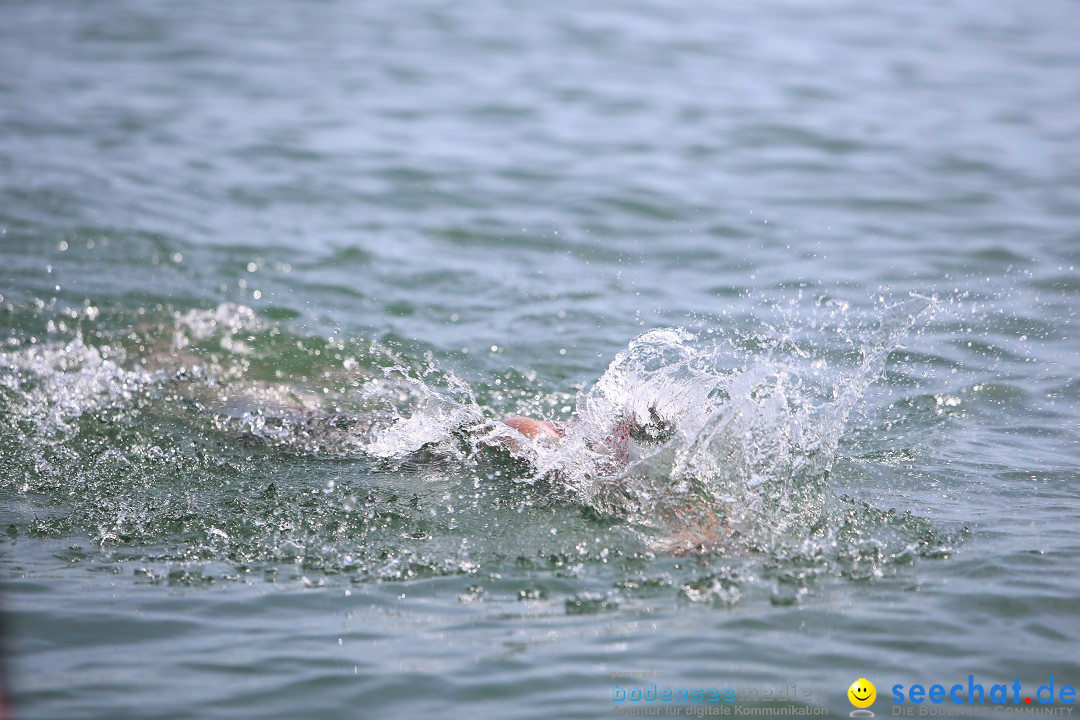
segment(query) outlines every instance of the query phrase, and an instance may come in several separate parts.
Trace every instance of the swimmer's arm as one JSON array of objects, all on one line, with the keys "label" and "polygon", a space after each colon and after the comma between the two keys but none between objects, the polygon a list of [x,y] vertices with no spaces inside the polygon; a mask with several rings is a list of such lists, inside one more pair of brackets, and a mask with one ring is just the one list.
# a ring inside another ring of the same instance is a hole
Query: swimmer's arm
[{"label": "swimmer's arm", "polygon": [[515,416],[504,419],[502,422],[520,433],[530,440],[539,437],[549,437],[557,439],[563,437],[564,433],[560,428],[550,421],[540,421],[532,418],[521,416]]}]

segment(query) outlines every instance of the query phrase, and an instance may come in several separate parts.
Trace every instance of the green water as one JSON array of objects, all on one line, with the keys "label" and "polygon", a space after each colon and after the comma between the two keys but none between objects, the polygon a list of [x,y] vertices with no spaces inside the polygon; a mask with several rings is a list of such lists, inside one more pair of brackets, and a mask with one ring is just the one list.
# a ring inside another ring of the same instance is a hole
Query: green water
[{"label": "green water", "polygon": [[[617,700],[617,692],[661,687],[737,688],[739,702],[670,703],[684,715],[729,707],[850,712],[847,687],[862,676],[877,684],[876,714],[891,715],[893,685],[1021,682],[1026,698],[1046,683],[1078,685],[1080,348],[1075,322],[1080,294],[1080,174],[1075,3],[753,4],[707,7],[632,2],[569,6],[514,3],[175,5],[51,1],[0,6],[0,568],[5,687],[17,717],[595,717],[666,704]],[[497,420],[520,414],[566,422],[564,439],[528,442]]]}]

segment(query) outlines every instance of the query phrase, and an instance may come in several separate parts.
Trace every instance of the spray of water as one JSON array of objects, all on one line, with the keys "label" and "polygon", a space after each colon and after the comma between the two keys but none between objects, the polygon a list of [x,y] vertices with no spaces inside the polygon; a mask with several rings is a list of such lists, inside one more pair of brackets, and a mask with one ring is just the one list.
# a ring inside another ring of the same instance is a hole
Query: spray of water
[{"label": "spray of water", "polygon": [[[814,567],[864,564],[864,554],[900,556],[922,543],[911,519],[877,518],[878,527],[909,528],[867,549],[847,507],[837,513],[826,481],[850,413],[908,332],[935,311],[935,301],[915,296],[863,317],[827,299],[764,331],[654,329],[632,340],[596,381],[576,394],[576,409],[561,426],[563,437],[528,439],[498,420],[507,410],[481,406],[471,385],[430,359],[405,356],[383,344],[306,338],[283,332],[240,305],[174,314],[168,321],[88,343],[80,332],[64,342],[35,342],[0,353],[0,403],[12,423],[7,436],[8,484],[23,493],[85,498],[65,519],[38,523],[41,530],[64,533],[83,526],[100,544],[160,543],[181,528],[181,558],[251,563],[293,561],[318,570],[410,578],[418,572],[476,572],[475,529],[512,525],[507,516],[534,508],[573,507],[604,525],[616,524],[639,538],[644,553],[772,557],[788,574],[793,567]],[[320,464],[317,475],[331,475],[315,492],[262,479],[259,468],[276,457],[359,463],[385,484],[360,491]],[[730,568],[682,583],[686,598],[726,603],[738,598],[738,572]],[[160,482],[163,471],[181,479],[182,488]],[[403,534],[428,548],[400,546]],[[222,482],[241,487],[222,496]],[[585,542],[574,551],[591,558]],[[595,555],[606,564],[608,547]],[[842,342],[821,342],[824,333]],[[875,514],[868,504],[859,517]]]},{"label": "spray of water", "polygon": [[730,365],[731,356],[722,342],[704,342],[686,330],[654,329],[633,340],[592,387],[578,397],[580,420],[569,428],[565,442],[539,449],[536,462],[541,471],[558,474],[578,499],[602,513],[622,515],[636,525],[659,531],[657,546],[675,550],[723,548],[728,550],[775,547],[780,538],[803,536],[821,517],[826,490],[824,483],[851,410],[884,368],[887,357],[914,325],[933,310],[933,300],[917,297],[885,308],[870,326],[844,328],[857,343],[858,364],[835,367],[810,349],[795,344],[750,358],[742,367]]}]

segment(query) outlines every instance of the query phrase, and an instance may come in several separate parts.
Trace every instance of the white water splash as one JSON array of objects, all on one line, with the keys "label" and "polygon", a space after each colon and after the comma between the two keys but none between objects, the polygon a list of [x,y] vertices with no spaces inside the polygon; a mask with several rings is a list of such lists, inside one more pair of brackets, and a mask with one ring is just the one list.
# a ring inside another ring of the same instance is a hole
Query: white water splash
[{"label": "white water splash", "polygon": [[536,447],[536,463],[541,472],[555,472],[581,501],[602,513],[624,515],[634,524],[676,532],[676,540],[694,545],[774,545],[775,538],[806,528],[820,517],[825,494],[823,480],[831,466],[849,415],[867,388],[882,373],[888,355],[934,303],[930,299],[916,297],[884,309],[870,328],[844,328],[851,341],[857,341],[862,361],[852,367],[830,362],[796,346],[755,357],[743,368],[724,368],[722,350],[683,330],[657,329],[639,336],[618,354],[602,377],[579,398],[580,421],[569,428],[564,443]]},{"label": "white water splash", "polygon": [[224,303],[211,310],[196,309],[174,314],[172,331],[165,337],[158,328],[142,327],[129,330],[125,335],[145,336],[144,352],[138,353],[116,342],[100,345],[88,343],[80,331],[67,342],[43,341],[0,353],[0,387],[8,391],[8,413],[27,422],[35,428],[35,434],[43,438],[66,435],[75,432],[79,418],[109,409],[131,408],[140,397],[176,378],[178,373],[189,379],[220,374],[220,367],[208,373],[199,358],[185,351],[195,343],[215,338],[228,354],[244,354],[250,351],[235,336],[257,331],[264,325],[247,306]]},{"label": "white water splash", "polygon": [[184,349],[194,342],[201,342],[213,338],[217,339],[221,349],[241,355],[250,354],[251,350],[243,340],[236,338],[241,333],[252,333],[261,330],[266,326],[250,307],[231,303],[223,303],[211,310],[195,309],[182,313],[174,313],[174,329],[171,340],[172,350]]},{"label": "white water splash", "polygon": [[111,408],[129,406],[142,388],[158,381],[158,376],[139,368],[131,369],[124,367],[125,357],[123,351],[86,345],[81,334],[66,344],[41,343],[11,352],[0,353],[0,387],[7,389],[13,401],[8,412],[34,425],[36,434],[44,437],[63,436],[77,430],[76,421],[85,414]]}]

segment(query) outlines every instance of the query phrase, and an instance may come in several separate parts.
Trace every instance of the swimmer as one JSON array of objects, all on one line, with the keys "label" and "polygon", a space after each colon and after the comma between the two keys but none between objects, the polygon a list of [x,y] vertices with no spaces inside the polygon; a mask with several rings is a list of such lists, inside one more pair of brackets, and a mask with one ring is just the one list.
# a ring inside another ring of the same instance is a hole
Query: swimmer
[{"label": "swimmer", "polygon": [[[322,395],[300,385],[264,379],[244,378],[238,373],[219,369],[205,370],[207,364],[193,353],[173,347],[155,347],[147,354],[133,358],[140,368],[158,375],[162,382],[188,387],[182,394],[191,401],[184,406],[208,411],[216,427],[271,446],[304,453],[353,455],[366,453],[371,436],[403,420],[394,412],[351,412],[339,409]],[[531,443],[580,448],[590,451],[598,474],[609,478],[602,481],[615,499],[611,508],[617,513],[628,480],[623,473],[646,453],[666,441],[674,431],[673,424],[650,407],[648,418],[640,418],[631,411],[604,428],[572,421],[547,420],[517,415],[494,421],[494,428],[501,426],[513,431],[487,435],[493,421],[469,422],[462,430],[475,433],[476,448],[501,447],[516,452]],[[732,531],[725,519],[716,515],[709,505],[693,499],[676,500],[665,507],[656,507],[656,515],[666,532],[652,540],[653,549],[678,556],[702,554],[731,545]],[[363,371],[327,371],[322,374],[322,381],[358,383],[368,380]],[[440,461],[438,447],[415,458]],[[215,382],[216,372],[227,376],[228,382]]]}]

